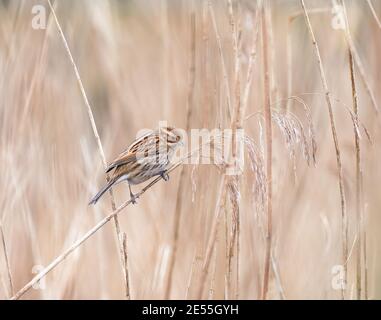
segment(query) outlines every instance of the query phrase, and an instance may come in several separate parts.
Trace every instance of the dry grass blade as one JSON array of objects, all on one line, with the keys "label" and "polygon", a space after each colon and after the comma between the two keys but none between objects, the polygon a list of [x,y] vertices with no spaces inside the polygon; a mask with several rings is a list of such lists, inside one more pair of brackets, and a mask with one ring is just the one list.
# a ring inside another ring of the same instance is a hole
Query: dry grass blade
[{"label": "dry grass blade", "polygon": [[[378,58],[381,52],[379,20],[381,4],[376,1],[320,0],[301,1],[239,0],[50,1],[51,11],[47,0],[36,7],[36,1],[0,0],[0,299],[47,299],[62,300],[89,299],[300,299],[379,299],[381,295],[379,247],[380,196],[381,119],[378,115]],[[98,183],[106,182],[103,168],[109,154],[116,156],[129,147],[131,135],[142,136],[146,130],[164,126],[175,127],[184,135],[183,148],[176,149],[173,160],[185,157],[167,183],[151,184],[156,177],[131,187],[140,197],[137,205],[130,206],[127,181],[119,181],[112,189],[116,207],[108,194],[95,206],[88,206],[89,197],[98,191]],[[342,290],[345,270],[347,274],[346,290]]]},{"label": "dry grass blade", "polygon": [[208,0],[208,7],[210,16],[215,34],[216,39],[218,46],[221,63],[221,65],[224,81],[226,93],[226,97],[227,107],[229,117],[233,116],[232,115],[232,106],[230,90],[228,75],[224,56],[224,52],[220,35],[218,29],[214,11],[213,6],[211,0]]},{"label": "dry grass blade", "polygon": [[377,24],[378,28],[380,28],[381,30],[381,22],[378,16],[377,15],[377,14],[371,1],[372,0],[367,0],[367,3]]},{"label": "dry grass blade", "polygon": [[[127,245],[127,237],[125,232],[122,232],[122,239],[121,239],[123,250],[123,262],[126,267],[127,271],[128,270],[128,266]],[[126,288],[126,297],[129,301],[131,298],[130,283],[129,274],[130,273],[126,272],[124,274],[125,278]]]},{"label": "dry grass blade", "polygon": [[7,248],[4,234],[3,229],[2,223],[0,221],[0,227],[1,241],[3,249],[4,256],[6,265],[8,282],[10,295],[11,297],[14,293],[14,287],[13,283],[11,270],[9,260],[8,252]]},{"label": "dry grass blade", "polygon": [[271,257],[272,235],[272,118],[271,107],[270,84],[270,73],[268,51],[268,42],[267,19],[267,1],[265,0],[262,6],[262,35],[263,57],[264,88],[264,112],[265,124],[266,146],[266,201],[266,217],[267,221],[266,234],[266,243],[264,269],[262,291],[262,299],[267,299],[269,283],[269,277]]},{"label": "dry grass blade", "polygon": [[[237,168],[237,129],[242,128],[243,124],[242,122],[243,116],[241,93],[241,83],[240,79],[241,71],[241,56],[240,39],[239,35],[241,31],[239,27],[239,21],[237,20],[233,11],[233,5],[231,0],[228,0],[228,7],[231,30],[232,45],[234,54],[234,82],[235,102],[234,113],[231,124],[232,132],[232,141],[231,145],[233,165]],[[232,234],[230,240],[230,248],[228,252],[228,271],[226,276],[227,280],[227,295],[230,295],[231,279],[231,269],[233,254],[233,247],[236,243],[236,259],[237,263],[236,274],[236,298],[239,294],[239,246],[240,240],[239,227],[240,203],[239,205],[240,176],[233,176],[228,183],[229,197],[232,204]],[[227,223],[227,219],[225,219],[225,223]]]},{"label": "dry grass blade", "polygon": [[[107,167],[107,163],[98,131],[90,104],[87,97],[80,75],[77,67],[72,55],[68,44],[60,24],[50,0],[48,0],[48,3],[54,18],[55,22],[69,58],[71,63],[79,86],[87,111],[92,128],[97,144],[99,152],[105,170]],[[126,249],[122,244],[122,234],[120,228],[119,222],[116,214],[114,217],[114,221],[119,252],[122,272],[124,276],[124,281],[125,295],[128,299],[130,296],[128,283],[125,281],[129,278],[127,264],[124,263],[124,258],[122,257],[127,257],[127,252],[123,251]],[[112,211],[116,211],[116,206],[115,201],[112,190],[110,187],[109,193],[110,193]],[[106,174],[107,182],[110,179],[108,174]]]},{"label": "dry grass blade", "polygon": [[[354,133],[355,141],[356,165],[355,163],[356,171],[356,232],[358,239],[356,249],[356,296],[359,301],[361,299],[362,291],[362,267],[361,263],[362,253],[361,254],[362,246],[362,222],[363,218],[362,197],[362,165],[361,152],[360,137],[358,131],[355,127]],[[356,84],[354,61],[353,55],[350,47],[348,41],[350,38],[349,24],[348,19],[347,12],[344,1],[341,0],[345,21],[345,31],[348,49],[349,67],[351,83],[352,95],[353,111],[356,121],[359,117],[359,109],[358,96]]]},{"label": "dry grass blade", "polygon": [[[132,203],[130,199],[121,205],[115,210],[110,213],[87,232],[79,239],[72,244],[71,246],[58,256],[21,289],[10,299],[16,300],[23,296],[26,292],[32,288],[34,284],[35,284],[47,275],[51,271],[64,261],[68,256],[72,253],[106,224],[112,219],[123,211],[126,207]],[[161,180],[162,180],[162,176],[156,178],[135,195],[139,199],[143,194]],[[168,170],[168,174],[174,170],[180,165],[181,165],[182,161],[175,164]],[[122,242],[125,243],[125,241]]]},{"label": "dry grass blade", "polygon": [[[291,33],[293,23],[298,16],[303,16],[303,11],[299,11],[288,17],[287,23],[286,34],[286,44],[287,78],[287,96],[290,97],[292,96],[292,87],[293,83],[292,68],[293,65],[292,60],[293,56],[292,45],[292,31]],[[318,14],[327,12],[331,13],[331,8],[318,8],[314,9],[307,10],[309,14]],[[291,100],[288,100],[285,109],[288,111],[290,108]]]},{"label": "dry grass blade", "polygon": [[212,254],[214,250],[216,240],[218,231],[218,227],[220,222],[220,216],[222,211],[225,206],[226,199],[228,186],[228,177],[224,173],[220,182],[219,193],[218,191],[219,197],[216,204],[215,212],[209,237],[205,255],[202,267],[200,281],[197,294],[197,298],[201,300],[204,289],[206,282],[207,277],[210,263],[212,258]]},{"label": "dry grass blade", "polygon": [[[305,0],[301,0],[300,2],[304,13],[306,24],[307,25],[315,52],[319,68],[320,76],[325,94],[328,110],[331,128],[332,135],[335,147],[339,187],[341,208],[342,222],[342,263],[344,270],[344,278],[346,282],[347,276],[347,267],[346,263],[348,255],[348,242],[347,244],[348,231],[347,220],[346,203],[344,187],[341,154],[336,129],[335,121],[333,113],[331,97],[327,82],[326,77],[321,58],[319,46],[318,45],[315,36],[304,1]],[[345,295],[345,290],[343,285],[342,292],[342,299]]]},{"label": "dry grass blade", "polygon": [[[176,202],[174,217],[173,229],[172,244],[172,248],[169,259],[168,277],[167,281],[164,295],[165,299],[169,299],[173,279],[173,275],[174,267],[177,256],[179,236],[180,223],[181,219],[182,199],[184,193],[185,185],[185,167],[181,168],[180,178]],[[189,83],[187,101],[186,132],[189,132],[193,101],[194,90],[195,82],[196,46],[196,36],[195,13],[194,8],[191,13],[190,24],[190,44],[190,56],[189,79]],[[192,8],[194,5],[192,2]]]}]

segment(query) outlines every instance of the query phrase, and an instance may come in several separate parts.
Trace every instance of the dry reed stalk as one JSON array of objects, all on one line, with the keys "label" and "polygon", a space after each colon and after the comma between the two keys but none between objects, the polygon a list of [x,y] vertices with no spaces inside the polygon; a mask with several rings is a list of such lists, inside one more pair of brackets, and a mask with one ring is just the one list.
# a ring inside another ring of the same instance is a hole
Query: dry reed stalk
[{"label": "dry reed stalk", "polygon": [[[288,17],[287,25],[286,30],[286,54],[287,76],[287,97],[292,97],[292,84],[293,80],[292,73],[292,54],[293,56],[292,49],[292,35],[291,30],[293,21],[300,16],[303,15],[303,11],[298,11]],[[307,13],[312,14],[330,12],[332,11],[331,8],[317,8],[315,9],[309,9]],[[287,100],[286,111],[290,111],[292,100]]]},{"label": "dry reed stalk", "polygon": [[240,216],[239,212],[237,212],[236,223],[237,229],[236,234],[237,232],[236,249],[236,256],[237,254],[236,263],[236,290],[235,299],[238,300],[240,296],[240,272],[239,274],[240,266],[240,242],[241,244],[240,237],[241,233],[240,232]]},{"label": "dry reed stalk", "polygon": [[[360,300],[361,298],[361,282],[362,284],[361,276],[362,272],[361,263],[361,237],[362,215],[361,193],[362,191],[361,183],[362,179],[361,154],[359,136],[355,129],[355,140],[356,162],[356,209],[357,227],[356,232],[358,236],[357,246],[356,265],[356,277],[357,299]],[[357,119],[358,117],[358,99],[356,85],[355,81],[354,66],[353,57],[349,49],[349,59],[351,82],[352,89],[353,107],[353,111]]]},{"label": "dry reed stalk", "polygon": [[[367,94],[376,113],[378,114],[380,109],[379,107],[373,91],[367,79],[367,78],[364,66],[356,48],[352,39],[350,32],[349,33],[349,43],[350,49],[354,58],[355,64],[359,71],[360,76],[364,86]],[[288,96],[292,96],[292,76],[291,72],[292,64],[292,53],[291,38],[291,25],[294,20],[304,12],[301,11],[294,14],[289,17],[287,32],[287,61],[288,79],[288,83],[287,88]],[[319,8],[315,9],[311,9],[307,10],[308,14],[316,14],[321,13],[332,12],[331,8]],[[290,100],[286,107],[289,108],[290,106]]]},{"label": "dry reed stalk", "polygon": [[368,271],[367,252],[367,238],[366,236],[367,234],[365,230],[366,229],[363,221],[363,226],[362,226],[364,231],[363,232],[362,238],[363,242],[363,250],[362,248],[363,255],[364,273],[364,299],[367,300],[368,300]]},{"label": "dry reed stalk", "polygon": [[[241,68],[240,57],[240,49],[238,35],[239,31],[238,24],[234,15],[232,1],[228,0],[228,8],[231,31],[232,44],[234,55],[234,82],[235,102],[234,113],[231,124],[232,132],[232,140],[231,144],[232,152],[232,158],[234,162],[233,166],[237,169],[237,155],[236,151],[237,147],[236,143],[237,137],[237,129],[242,129],[241,112],[241,99],[240,92],[241,88],[240,81],[240,72]],[[239,267],[239,225],[238,227],[240,209],[239,202],[236,195],[230,193],[230,197],[232,204],[233,213],[232,224],[232,234],[230,240],[228,255],[228,268],[226,276],[227,280],[227,296],[230,292],[231,282],[232,261],[234,252],[233,249],[235,242],[237,243],[237,264]],[[234,178],[238,191],[240,187],[240,181],[239,176],[235,176]],[[239,269],[236,270],[237,279],[236,290],[239,291]]]},{"label": "dry reed stalk", "polygon": [[214,252],[213,257],[214,255],[212,270],[212,276],[209,290],[208,299],[209,300],[213,300],[214,293],[215,289],[214,290],[215,279],[217,263],[217,247],[216,245],[214,249]]},{"label": "dry reed stalk", "polygon": [[195,252],[193,256],[191,267],[188,278],[186,290],[185,295],[185,300],[188,300],[189,296],[190,288],[192,280],[193,275],[195,270],[196,264],[196,260],[198,260],[197,254],[197,250],[195,250]]},{"label": "dry reed stalk", "polygon": [[[322,8],[318,8],[308,9],[307,11],[309,15],[313,14],[326,13],[330,13],[332,12],[332,8],[328,7],[324,7]],[[303,10],[300,10],[296,12],[288,17],[289,22],[293,22],[294,20],[300,16],[304,16]]]},{"label": "dry reed stalk", "polygon": [[202,267],[200,278],[200,281],[197,293],[197,299],[201,299],[204,289],[206,282],[206,280],[210,263],[216,240],[217,236],[220,219],[220,215],[226,204],[226,200],[228,184],[228,176],[223,173],[222,178],[220,184],[218,195],[219,196],[216,205],[215,212],[210,233]]},{"label": "dry reed stalk", "polygon": [[[224,171],[219,190],[217,204],[210,234],[202,267],[199,286],[198,288],[197,297],[201,299],[205,284],[212,255],[216,241],[220,219],[220,214],[226,203],[227,192],[229,181]],[[228,93],[229,92],[229,85],[223,54],[221,41],[216,22],[213,8],[210,0],[208,0],[208,6],[210,15],[215,33],[221,59],[222,70],[224,75],[225,84]],[[231,122],[231,127],[233,130],[232,140],[233,146],[233,150],[235,150],[234,145],[235,141],[234,137],[234,133],[237,129],[236,125],[239,118],[240,107],[236,108],[232,118],[232,112],[230,108],[231,104],[230,97],[230,93],[227,94],[229,115]],[[237,84],[239,80],[239,76],[236,76],[235,88],[236,96],[240,96]],[[237,48],[234,49],[236,53],[235,57],[239,60],[238,51],[238,41],[236,37],[233,46],[237,43]],[[235,59],[235,72],[239,72],[239,64]]]},{"label": "dry reed stalk", "polygon": [[[53,7],[50,0],[48,0],[48,3],[54,18],[56,25],[69,58],[75,74],[83,99],[86,106],[88,115],[96,142],[97,142],[98,149],[102,162],[104,169],[108,168],[107,167],[107,163],[100,138],[91,107],[86,94],[79,72],[70,50],[69,46]],[[117,238],[118,247],[119,251],[119,255],[121,266],[124,281],[125,295],[128,299],[130,296],[128,283],[126,281],[128,278],[128,271],[127,264],[124,263],[124,257],[127,257],[127,253],[123,251],[125,249],[122,242],[123,238],[117,216],[115,214],[114,219],[115,230]],[[109,191],[111,202],[112,211],[116,211],[116,206],[112,188],[110,188]],[[110,179],[109,174],[106,174],[107,183]]]},{"label": "dry reed stalk", "polygon": [[[242,31],[236,26],[240,24],[235,21],[233,10],[232,1],[228,0],[229,14],[234,52],[235,66],[235,110],[231,125],[232,131],[232,154],[234,162],[234,166],[237,167],[236,142],[236,135],[237,129],[242,129],[249,98],[250,90],[252,82],[253,69],[256,56],[256,50],[259,27],[259,17],[260,9],[256,9],[255,19],[256,23],[251,47],[245,84],[242,98],[241,99],[240,71],[241,73],[240,54],[240,44],[238,34]],[[228,295],[230,290],[231,266],[231,262],[233,255],[234,240],[236,244],[236,251],[237,255],[236,262],[236,300],[239,296],[239,270],[240,234],[240,204],[239,199],[234,194],[232,197],[234,220],[232,234],[230,244],[227,248],[227,260],[228,270],[226,278],[227,280],[227,284],[225,294]],[[234,176],[238,194],[240,189],[241,181],[240,176]]]},{"label": "dry reed stalk", "polygon": [[270,86],[270,93],[271,101],[276,101],[278,98],[278,89],[277,78],[276,73],[274,68],[275,64],[275,54],[274,37],[272,23],[272,17],[270,7],[266,12],[266,17],[268,34],[269,52],[269,58]]},{"label": "dry reed stalk", "polygon": [[230,255],[229,248],[230,250],[229,241],[229,235],[228,216],[228,212],[227,208],[225,208],[224,213],[224,226],[225,246],[225,266],[224,287],[224,299],[227,300],[229,299],[230,287],[229,289],[230,283]]},{"label": "dry reed stalk", "polygon": [[[306,23],[307,27],[309,31],[312,42],[317,60],[319,69],[320,76],[325,94],[328,111],[329,115],[331,130],[335,148],[337,166],[340,197],[341,207],[342,229],[342,265],[344,269],[344,281],[347,282],[347,270],[348,248],[348,243],[347,239],[348,235],[348,230],[346,206],[345,193],[344,189],[343,174],[341,158],[341,154],[337,135],[335,122],[332,105],[331,96],[328,86],[325,73],[322,62],[320,52],[310,20],[309,15],[305,6],[304,0],[300,0],[301,5],[303,10]],[[342,298],[345,299],[345,286],[342,286]]]},{"label": "dry reed stalk", "polygon": [[257,7],[255,17],[256,24],[255,25],[255,31],[253,35],[253,37],[251,49],[248,66],[246,78],[246,82],[244,90],[242,99],[242,103],[240,115],[240,122],[243,123],[245,116],[249,98],[250,93],[250,89],[252,85],[252,83],[254,63],[257,56],[257,45],[259,29],[259,17],[260,11]]},{"label": "dry reed stalk", "polygon": [[168,17],[168,0],[160,0],[160,9],[161,23],[162,45],[162,68],[161,72],[162,72],[163,83],[164,89],[163,87],[162,103],[164,110],[164,114],[167,119],[169,115],[170,103],[170,87],[169,85],[171,81],[171,76],[169,71],[171,64],[171,59],[169,47],[169,43],[170,35],[169,33],[170,29]]},{"label": "dry reed stalk", "polygon": [[[249,62],[244,93],[243,98],[242,105],[241,120],[240,118],[241,123],[251,118],[251,115],[245,117],[245,111],[247,107],[248,98],[252,80],[252,76],[254,63],[256,56],[256,51],[258,36],[260,16],[260,8],[257,7],[255,17],[256,23],[252,46]],[[274,273],[277,287],[281,299],[285,299],[284,291],[277,266],[276,259],[271,251],[271,266]],[[262,234],[265,241],[266,241],[266,236],[263,228],[261,228]]]},{"label": "dry reed stalk", "polygon": [[[177,256],[181,216],[182,204],[182,199],[185,188],[185,169],[184,165],[181,169],[178,191],[177,193],[175,211],[174,216],[172,240],[172,249],[170,252],[169,261],[168,276],[166,284],[164,298],[169,300],[172,283],[174,266]],[[186,132],[189,132],[190,126],[190,122],[192,111],[195,83],[196,47],[196,32],[195,15],[194,4],[192,1],[192,8],[190,22],[190,51],[189,78],[187,101],[186,128]]]},{"label": "dry reed stalk", "polygon": [[367,0],[367,3],[377,24],[378,28],[380,28],[381,30],[381,22],[378,16],[377,15],[377,14],[371,1],[372,0]]},{"label": "dry reed stalk", "polygon": [[354,62],[359,72],[360,77],[362,81],[368,96],[369,96],[372,105],[378,117],[380,110],[380,109],[377,101],[369,83],[365,69],[359,54],[354,43],[349,27],[348,28],[347,32],[345,32],[346,40],[354,60]]},{"label": "dry reed stalk", "polygon": [[[292,74],[292,49],[291,40],[292,42],[291,35],[291,22],[289,19],[288,22],[286,32],[286,54],[287,84],[287,96],[291,96],[292,94],[292,83],[293,79]],[[286,104],[285,107],[286,112],[290,110],[291,106],[291,102],[289,99]]]},{"label": "dry reed stalk", "polygon": [[283,286],[282,285],[277,263],[273,253],[273,250],[271,253],[271,261],[272,269],[274,274],[276,286],[281,300],[285,300],[286,298]]},{"label": "dry reed stalk", "polygon": [[232,115],[232,107],[230,89],[227,70],[223,53],[222,43],[220,35],[217,26],[214,10],[212,5],[211,0],[208,0],[208,5],[209,13],[212,23],[218,47],[220,57],[223,76],[226,93],[227,105],[229,119],[231,119]]},{"label": "dry reed stalk", "polygon": [[[125,232],[122,232],[122,238],[123,254],[123,262],[126,267],[126,269],[128,269],[128,265],[127,246],[127,237]],[[127,272],[124,273],[125,278],[126,290],[126,296],[127,300],[130,300],[131,298],[130,285],[129,273]]]},{"label": "dry reed stalk", "polygon": [[[355,141],[356,163],[355,162],[356,170],[356,233],[358,238],[357,242],[356,267],[356,294],[357,300],[361,300],[362,284],[362,278],[361,253],[362,245],[361,241],[363,209],[362,206],[362,164],[361,153],[360,138],[358,133],[356,129],[354,131]],[[356,86],[356,82],[354,62],[353,56],[347,41],[348,49],[349,67],[351,83],[352,94],[353,112],[356,118],[359,119],[359,114],[358,95]],[[349,25],[347,13],[344,1],[340,0],[341,4],[343,8],[344,17],[345,21],[345,29],[346,39],[350,38],[349,31]]]},{"label": "dry reed stalk", "polygon": [[203,100],[203,106],[207,111],[203,120],[203,126],[206,127],[209,122],[209,118],[212,113],[210,99],[210,79],[209,81],[210,76],[209,65],[210,65],[209,48],[209,21],[208,17],[209,15],[208,10],[209,12],[208,5],[208,0],[203,0],[202,7],[202,42],[204,49],[202,52],[201,74],[202,82],[202,87],[204,88],[203,93],[202,102]]},{"label": "dry reed stalk", "polygon": [[[28,122],[29,121],[25,121],[27,116],[30,109],[32,96],[35,91],[36,82],[39,77],[41,77],[43,70],[42,65],[43,67],[43,61],[46,61],[47,50],[48,46],[48,35],[49,34],[45,33],[40,55],[31,79],[30,84],[28,91],[26,95],[25,106],[23,109],[23,112],[20,118],[20,125],[24,127]],[[51,30],[50,29],[52,23],[52,19],[50,15],[49,14],[47,25],[47,30]]]},{"label": "dry reed stalk", "polygon": [[267,9],[267,1],[264,0],[261,8],[262,34],[263,64],[264,88],[264,111],[265,125],[266,147],[266,202],[266,217],[267,221],[266,236],[266,240],[265,259],[263,280],[262,293],[262,299],[264,300],[267,298],[269,282],[269,276],[271,256],[272,234],[272,119],[271,110],[270,81],[270,73],[268,55],[268,34],[266,14]]},{"label": "dry reed stalk", "polygon": [[4,234],[3,229],[2,223],[0,221],[0,227],[1,241],[3,249],[4,256],[7,272],[8,281],[10,297],[11,296],[14,294],[14,287],[12,277],[11,269],[10,265],[8,252],[7,248]]},{"label": "dry reed stalk", "polygon": [[[111,220],[116,216],[122,212],[127,206],[131,204],[131,199],[126,201],[115,210],[110,213],[93,227],[88,231],[79,239],[72,244],[69,248],[65,250],[59,255],[51,262],[40,272],[26,284],[17,292],[13,295],[12,300],[16,300],[23,296],[26,292],[30,290],[33,286],[35,284],[47,275],[51,271],[61,264],[64,260],[87,240]],[[159,181],[163,179],[160,175],[139,191],[136,195],[137,200],[139,198]],[[181,160],[174,165],[166,172],[170,173],[182,164],[183,160]]]}]

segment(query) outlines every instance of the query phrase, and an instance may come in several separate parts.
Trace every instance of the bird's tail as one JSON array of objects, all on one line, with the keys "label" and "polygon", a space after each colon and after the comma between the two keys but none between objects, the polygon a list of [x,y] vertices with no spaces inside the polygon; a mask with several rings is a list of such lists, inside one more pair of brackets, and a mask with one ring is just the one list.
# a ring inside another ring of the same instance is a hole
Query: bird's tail
[{"label": "bird's tail", "polygon": [[89,205],[96,204],[96,203],[103,194],[111,188],[116,181],[115,179],[111,179],[97,194],[93,197],[89,203]]}]

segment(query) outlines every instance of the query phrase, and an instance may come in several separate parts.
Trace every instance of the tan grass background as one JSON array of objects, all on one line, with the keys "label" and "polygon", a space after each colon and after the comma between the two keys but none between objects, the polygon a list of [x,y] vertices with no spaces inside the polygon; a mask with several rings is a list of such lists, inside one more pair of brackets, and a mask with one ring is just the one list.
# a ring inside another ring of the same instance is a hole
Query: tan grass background
[{"label": "tan grass background", "polygon": [[[107,195],[95,206],[87,206],[89,199],[105,181],[102,164],[83,100],[73,70],[54,22],[51,18],[45,31],[31,28],[32,5],[43,4],[50,15],[47,1],[0,1],[0,218],[5,244],[0,247],[0,299],[13,296],[9,283],[10,270],[14,294],[40,270],[112,210]],[[226,103],[226,91],[217,43],[206,1],[165,0],[125,1],[61,1],[56,2],[56,11],[76,63],[92,108],[107,160],[111,160],[133,140],[137,131],[143,128],[155,128],[161,119],[184,129],[186,125],[192,50],[191,14],[195,15],[195,84],[191,94],[190,128],[226,128],[230,126]],[[335,155],[327,111],[315,56],[303,15],[297,16],[287,30],[289,17],[301,12],[300,1],[267,1],[272,23],[270,59],[273,102],[288,98],[288,74],[292,74],[292,95],[299,95],[310,106],[318,149],[316,166],[307,166],[299,146],[296,153],[296,181],[289,149],[277,124],[273,122],[273,254],[279,273],[278,277],[270,270],[269,299],[280,299],[280,283],[286,299],[339,299],[341,291],[332,289],[332,267],[341,263],[341,217]],[[169,275],[168,261],[171,254],[174,216],[180,214],[178,247],[169,298],[197,298],[201,271],[216,206],[221,175],[212,165],[185,165],[184,170],[184,189],[178,197],[180,169],[175,169],[168,183],[161,181],[143,195],[136,206],[128,206],[119,216],[121,228],[128,236],[128,266],[132,299],[164,299]],[[349,226],[348,286],[344,297],[356,299],[357,234],[354,129],[348,109],[353,109],[347,49],[343,31],[332,28],[332,2],[323,0],[305,0],[308,9],[325,9],[310,16],[320,49],[330,91],[336,100],[333,106],[342,157]],[[226,244],[230,239],[234,209],[228,196],[219,225],[217,239],[202,298],[228,298],[256,299],[261,297],[265,250],[261,229],[266,215],[257,208],[252,190],[256,181],[247,158],[238,197],[240,219],[238,269],[234,251],[231,285],[226,289]],[[114,226],[111,221],[44,278],[41,289],[31,289],[22,298],[30,299],[124,299],[124,290]],[[368,298],[381,298],[380,247],[380,123],[356,69],[360,119],[372,137],[372,145],[362,130],[363,205],[368,273]],[[366,1],[346,2],[351,33],[366,73],[366,77],[379,102],[380,77],[381,31]],[[241,31],[241,95],[245,84],[251,45],[257,28],[256,1],[235,0],[233,4],[234,15]],[[221,40],[232,100],[236,100],[234,89],[234,52],[227,0],[212,3]],[[246,115],[263,111],[263,60],[260,31]],[[244,123],[245,134],[253,138],[259,149],[263,145],[261,116],[254,116]],[[114,189],[117,205],[128,199],[128,185],[119,185]],[[290,107],[307,129],[306,114],[297,103],[291,103]],[[292,68],[287,67],[287,31],[291,34]],[[287,100],[274,104],[274,110],[286,110]],[[381,1],[373,0],[375,12],[381,17]],[[364,260],[361,256],[362,294],[364,298]],[[176,199],[181,199],[181,211],[176,213]]]}]

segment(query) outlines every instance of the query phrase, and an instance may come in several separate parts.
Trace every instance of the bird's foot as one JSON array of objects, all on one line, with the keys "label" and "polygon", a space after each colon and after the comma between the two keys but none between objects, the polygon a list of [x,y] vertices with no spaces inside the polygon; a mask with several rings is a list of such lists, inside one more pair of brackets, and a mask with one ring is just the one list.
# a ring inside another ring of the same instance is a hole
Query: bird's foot
[{"label": "bird's foot", "polygon": [[136,201],[138,197],[136,196],[131,192],[130,195],[130,199],[132,204],[137,204],[137,201]]},{"label": "bird's foot", "polygon": [[166,171],[162,171],[164,172],[160,172],[162,173],[160,174],[162,178],[166,181],[170,180],[169,179],[169,176],[167,172]]}]

